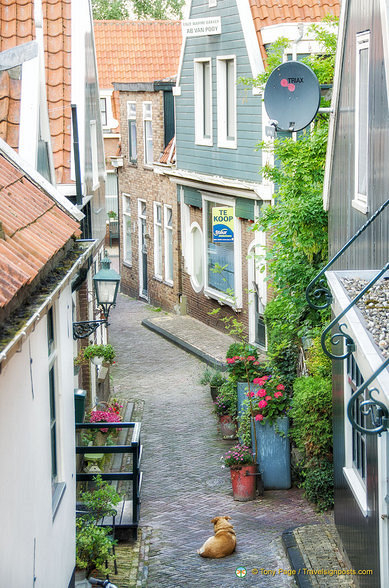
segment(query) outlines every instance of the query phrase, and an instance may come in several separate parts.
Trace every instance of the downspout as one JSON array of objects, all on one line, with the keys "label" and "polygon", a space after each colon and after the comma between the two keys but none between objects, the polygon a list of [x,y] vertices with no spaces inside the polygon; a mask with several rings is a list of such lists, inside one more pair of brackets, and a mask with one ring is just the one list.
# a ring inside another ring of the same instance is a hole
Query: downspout
[{"label": "downspout", "polygon": [[72,117],[73,143],[74,157],[75,172],[76,186],[76,204],[82,206],[82,196],[81,173],[80,163],[79,140],[78,131],[77,110],[77,106],[74,104],[71,105]]}]

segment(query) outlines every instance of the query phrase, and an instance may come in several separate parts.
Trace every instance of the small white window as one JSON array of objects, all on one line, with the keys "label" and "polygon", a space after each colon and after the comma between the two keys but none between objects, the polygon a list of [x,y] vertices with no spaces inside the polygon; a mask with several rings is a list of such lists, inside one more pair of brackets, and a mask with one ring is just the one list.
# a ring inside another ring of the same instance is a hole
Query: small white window
[{"label": "small white window", "polygon": [[217,57],[217,89],[218,135],[218,146],[228,148],[237,148],[236,125],[236,61],[234,56]]},{"label": "small white window", "polygon": [[196,60],[194,63],[194,79],[195,101],[195,143],[201,145],[212,146],[213,142],[212,133],[212,83],[211,60],[207,59],[204,60]]},{"label": "small white window", "polygon": [[203,235],[201,229],[197,223],[193,223],[190,230],[190,269],[191,283],[193,288],[196,292],[200,292],[203,287],[204,282],[203,261]]},{"label": "small white window", "polygon": [[145,165],[152,165],[153,161],[153,144],[152,121],[152,102],[143,102],[143,112],[144,134],[144,161]]},{"label": "small white window", "polygon": [[368,213],[368,184],[369,150],[368,146],[369,142],[369,52],[370,32],[365,32],[357,35],[356,49],[357,53],[356,58],[356,84],[355,107],[355,195],[352,206],[364,213]]},{"label": "small white window", "polygon": [[154,202],[154,273],[156,278],[162,279],[162,204]]},{"label": "small white window", "polygon": [[98,169],[98,164],[97,141],[97,137],[96,120],[90,120],[91,147],[92,181],[92,190],[96,190],[99,186]]},{"label": "small white window", "polygon": [[127,109],[128,131],[128,151],[129,161],[136,164],[137,158],[137,138],[136,115],[136,102],[127,102]]},{"label": "small white window", "polygon": [[173,284],[173,234],[172,211],[172,207],[165,205],[164,208],[164,228],[165,250],[165,281],[170,284]]},{"label": "small white window", "polygon": [[131,238],[132,238],[131,215],[131,200],[129,194],[122,194],[123,212],[123,261],[128,264],[132,264],[132,243]]},{"label": "small white window", "polygon": [[100,98],[100,103],[101,123],[104,128],[105,127],[107,126],[107,120],[108,122],[107,115],[107,98]]}]

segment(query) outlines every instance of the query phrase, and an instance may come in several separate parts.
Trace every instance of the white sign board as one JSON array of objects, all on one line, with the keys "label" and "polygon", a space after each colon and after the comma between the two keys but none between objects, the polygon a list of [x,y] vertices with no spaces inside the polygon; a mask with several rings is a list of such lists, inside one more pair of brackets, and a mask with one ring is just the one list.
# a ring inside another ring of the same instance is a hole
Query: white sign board
[{"label": "white sign board", "polygon": [[187,20],[182,22],[182,29],[184,37],[190,37],[221,34],[221,17],[197,19],[193,19]]}]

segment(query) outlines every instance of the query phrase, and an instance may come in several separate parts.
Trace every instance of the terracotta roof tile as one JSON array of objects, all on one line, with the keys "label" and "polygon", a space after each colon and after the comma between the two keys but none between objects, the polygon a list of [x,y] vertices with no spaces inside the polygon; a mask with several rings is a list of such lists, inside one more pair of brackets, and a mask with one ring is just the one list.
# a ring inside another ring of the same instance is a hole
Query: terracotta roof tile
[{"label": "terracotta roof tile", "polygon": [[15,166],[2,155],[0,155],[0,222],[6,238],[0,238],[0,307],[6,306],[23,286],[30,283],[45,266],[50,259],[75,235],[80,236],[79,224],[58,206],[56,202],[43,191]]},{"label": "terracotta roof tile", "polygon": [[175,162],[176,149],[175,148],[175,137],[173,137],[165,148],[159,160],[159,163],[166,164],[174,164]]},{"label": "terracotta roof tile", "polygon": [[152,82],[176,75],[178,68],[182,40],[181,21],[152,21],[94,21],[95,40],[99,79],[99,85],[102,90],[112,88],[114,82],[123,83]]}]

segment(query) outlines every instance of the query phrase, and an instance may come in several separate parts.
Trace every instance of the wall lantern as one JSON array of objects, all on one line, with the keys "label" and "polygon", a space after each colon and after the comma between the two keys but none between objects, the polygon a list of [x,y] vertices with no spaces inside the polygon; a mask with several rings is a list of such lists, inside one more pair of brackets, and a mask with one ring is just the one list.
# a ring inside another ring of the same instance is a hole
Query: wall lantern
[{"label": "wall lantern", "polygon": [[116,271],[110,268],[111,262],[106,251],[105,251],[105,256],[101,261],[101,269],[93,276],[93,282],[98,306],[102,311],[104,319],[100,320],[75,322],[73,324],[73,338],[76,339],[86,338],[96,331],[99,326],[103,324],[108,325],[108,317],[112,306],[115,306],[121,277]]}]

